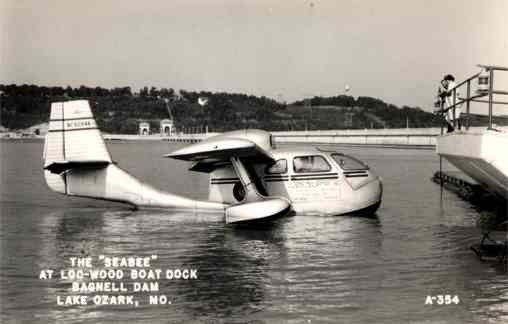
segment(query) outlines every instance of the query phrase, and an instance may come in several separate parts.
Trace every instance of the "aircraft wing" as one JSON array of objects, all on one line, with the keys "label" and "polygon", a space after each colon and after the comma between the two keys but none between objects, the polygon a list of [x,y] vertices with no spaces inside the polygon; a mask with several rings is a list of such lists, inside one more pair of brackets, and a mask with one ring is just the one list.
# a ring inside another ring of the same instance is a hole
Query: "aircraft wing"
[{"label": "aircraft wing", "polygon": [[263,159],[271,161],[274,160],[272,154],[259,146],[253,141],[243,138],[216,136],[178,150],[172,153],[164,155],[164,157],[169,157],[181,160],[190,161],[201,161],[204,163],[223,161],[228,161],[232,157],[236,157],[241,158],[245,157]]},{"label": "aircraft wing", "polygon": [[222,165],[231,164],[240,180],[245,192],[245,196],[240,203],[225,207],[226,224],[242,224],[264,222],[268,219],[278,218],[290,212],[291,208],[291,201],[281,197],[268,197],[261,195],[252,180],[252,176],[244,164],[243,158],[248,158],[249,163],[253,161],[275,161],[271,151],[272,145],[271,134],[262,131],[255,130],[251,131],[234,131],[212,137],[165,155],[166,157],[195,162],[190,170],[202,172],[211,172]]}]

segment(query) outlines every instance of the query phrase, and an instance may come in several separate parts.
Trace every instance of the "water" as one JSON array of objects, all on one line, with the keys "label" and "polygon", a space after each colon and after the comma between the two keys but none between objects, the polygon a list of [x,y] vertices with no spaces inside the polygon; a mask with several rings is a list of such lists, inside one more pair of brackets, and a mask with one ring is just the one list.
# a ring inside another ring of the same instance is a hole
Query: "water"
[{"label": "water", "polygon": [[[158,211],[133,211],[120,204],[60,196],[50,191],[43,182],[41,162],[42,141],[11,142],[3,141],[1,145],[1,249],[0,288],[1,322],[83,323],[136,321],[144,323],[191,322],[340,323],[457,323],[508,322],[508,278],[502,266],[479,261],[468,246],[477,242],[480,234],[475,224],[480,212],[453,194],[445,191],[442,207],[440,203],[440,188],[429,179],[439,167],[439,160],[432,151],[363,148],[344,150],[368,163],[384,181],[383,203],[374,218],[298,216],[278,220],[272,227],[260,229],[240,229],[226,226],[221,219],[204,215],[174,214]],[[198,280],[160,280],[160,293],[171,297],[172,305],[108,306],[56,306],[56,295],[69,295],[70,282],[63,280],[43,281],[38,278],[39,270],[47,268],[58,270],[68,268],[71,256],[90,256],[96,259],[100,254],[121,256],[158,254],[156,265],[160,268],[198,268]],[[133,142],[108,144],[114,158],[124,169],[160,188],[198,198],[206,198],[207,176],[200,174],[185,173],[188,164],[161,158],[162,154],[172,151],[177,145],[164,143]],[[457,305],[424,305],[427,295],[435,296],[441,294],[457,295],[461,300]]]}]

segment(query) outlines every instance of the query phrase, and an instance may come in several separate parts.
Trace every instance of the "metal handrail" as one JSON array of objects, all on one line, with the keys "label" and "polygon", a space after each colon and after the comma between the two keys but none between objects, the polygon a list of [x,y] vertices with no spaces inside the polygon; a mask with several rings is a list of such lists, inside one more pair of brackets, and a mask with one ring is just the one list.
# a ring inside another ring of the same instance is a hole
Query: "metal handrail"
[{"label": "metal handrail", "polygon": [[[488,130],[494,129],[492,127],[493,104],[508,105],[508,102],[504,101],[493,101],[493,95],[508,95],[508,91],[498,90],[494,90],[494,71],[508,71],[508,67],[481,65],[477,65],[489,73],[489,89],[485,90],[478,94],[471,95],[471,82],[479,77],[481,73],[477,73],[458,84],[453,88],[446,92],[452,92],[453,104],[445,108],[445,100],[440,100],[440,113],[443,115],[453,108],[453,126],[456,127],[457,119],[455,118],[456,108],[466,102],[466,130],[468,130],[470,125],[470,102],[488,103],[489,107],[488,112]],[[457,98],[458,89],[466,84],[467,89],[465,98]],[[488,100],[478,100],[481,98],[485,97],[488,96]],[[441,134],[443,134],[443,123],[441,129]]]}]

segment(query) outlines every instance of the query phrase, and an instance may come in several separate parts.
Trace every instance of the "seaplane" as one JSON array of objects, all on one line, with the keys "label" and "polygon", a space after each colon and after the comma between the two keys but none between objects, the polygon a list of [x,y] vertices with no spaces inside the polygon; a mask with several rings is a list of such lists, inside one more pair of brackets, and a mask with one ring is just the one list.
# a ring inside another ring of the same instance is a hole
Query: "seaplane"
[{"label": "seaplane", "polygon": [[87,100],[76,100],[51,103],[49,127],[45,141],[43,157],[45,180],[50,189],[61,194],[127,203],[137,208],[153,208],[204,213],[221,213],[227,224],[242,224],[266,222],[289,214],[324,215],[364,214],[373,215],[380,205],[382,194],[382,180],[372,173],[368,166],[359,160],[343,153],[314,147],[302,149],[276,148],[269,132],[254,129],[233,131],[210,137],[165,155],[164,157],[191,162],[189,171],[207,173],[209,177],[209,193],[207,201],[191,199],[157,189],[139,180],[122,169],[114,162],[104,142]]}]

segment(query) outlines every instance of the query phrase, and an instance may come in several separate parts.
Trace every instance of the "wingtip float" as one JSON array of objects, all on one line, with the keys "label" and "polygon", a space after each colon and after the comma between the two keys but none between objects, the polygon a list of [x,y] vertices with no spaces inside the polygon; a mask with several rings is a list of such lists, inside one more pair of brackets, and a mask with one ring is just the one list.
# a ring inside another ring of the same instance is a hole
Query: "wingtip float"
[{"label": "wingtip float", "polygon": [[374,212],[380,204],[382,191],[381,180],[370,171],[362,162],[341,153],[324,151],[314,148],[302,150],[274,149],[271,133],[259,130],[234,131],[221,134],[165,155],[166,157],[195,162],[189,170],[208,173],[210,178],[208,201],[194,200],[159,190],[137,179],[113,163],[93,116],[89,104],[86,100],[52,103],[49,127],[44,150],[44,174],[46,182],[51,189],[61,194],[128,203],[139,208],[162,208],[176,210],[187,210],[201,213],[210,212],[223,214],[226,223],[234,224],[266,222],[284,216],[291,212],[309,214],[338,215],[367,210]]}]

